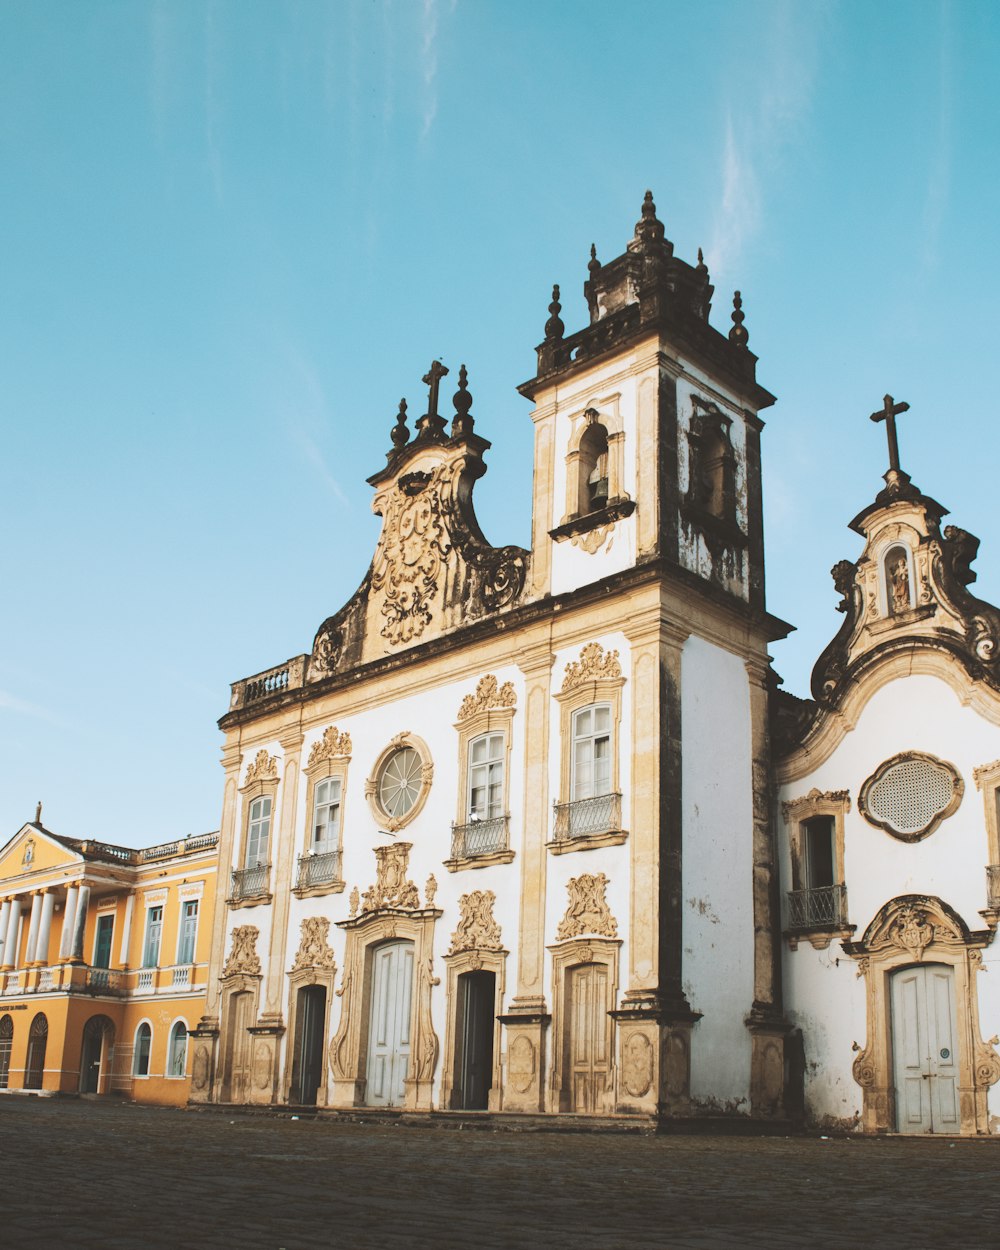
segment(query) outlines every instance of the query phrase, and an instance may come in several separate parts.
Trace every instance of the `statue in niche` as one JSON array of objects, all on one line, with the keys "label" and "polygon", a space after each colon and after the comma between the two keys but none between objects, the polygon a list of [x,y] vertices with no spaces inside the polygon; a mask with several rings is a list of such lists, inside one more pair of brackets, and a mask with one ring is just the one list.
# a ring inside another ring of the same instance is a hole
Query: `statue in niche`
[{"label": "statue in niche", "polygon": [[901,548],[894,548],[889,554],[886,560],[887,586],[890,610],[891,614],[900,614],[909,610],[911,605],[909,572],[906,554]]}]

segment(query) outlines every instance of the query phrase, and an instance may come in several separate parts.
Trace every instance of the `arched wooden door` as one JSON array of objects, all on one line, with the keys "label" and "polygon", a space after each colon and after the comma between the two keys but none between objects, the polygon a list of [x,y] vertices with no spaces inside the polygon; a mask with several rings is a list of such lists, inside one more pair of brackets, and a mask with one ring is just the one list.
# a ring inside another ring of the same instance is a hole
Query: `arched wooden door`
[{"label": "arched wooden door", "polygon": [[39,1012],[32,1021],[29,1031],[29,1038],[24,1085],[24,1089],[41,1089],[43,1085],[48,1032],[47,1016]]},{"label": "arched wooden door", "polygon": [[404,1081],[409,1067],[414,951],[414,944],[409,941],[392,941],[376,947],[372,955],[372,982],[369,1023],[366,1103],[375,1106],[401,1106],[405,1092]]},{"label": "arched wooden door", "polygon": [[114,1025],[106,1015],[97,1015],[90,1018],[84,1026],[81,1051],[80,1093],[95,1094],[100,1092],[100,1081],[102,1070],[109,1070],[114,1038]]}]

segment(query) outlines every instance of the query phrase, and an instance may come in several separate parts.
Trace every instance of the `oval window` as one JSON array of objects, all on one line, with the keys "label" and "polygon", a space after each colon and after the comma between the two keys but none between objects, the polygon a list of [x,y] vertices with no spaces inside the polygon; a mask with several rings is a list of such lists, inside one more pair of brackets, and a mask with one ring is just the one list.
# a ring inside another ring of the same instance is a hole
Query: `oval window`
[{"label": "oval window", "polygon": [[952,765],[928,755],[908,751],[885,762],[863,785],[859,799],[859,809],[868,821],[903,841],[914,842],[926,837],[946,818],[956,810],[961,800],[964,788],[962,780]]},{"label": "oval window", "polygon": [[419,753],[412,747],[407,746],[395,751],[383,764],[377,783],[378,801],[384,812],[391,818],[398,820],[409,814],[419,798],[422,784],[422,763]]}]

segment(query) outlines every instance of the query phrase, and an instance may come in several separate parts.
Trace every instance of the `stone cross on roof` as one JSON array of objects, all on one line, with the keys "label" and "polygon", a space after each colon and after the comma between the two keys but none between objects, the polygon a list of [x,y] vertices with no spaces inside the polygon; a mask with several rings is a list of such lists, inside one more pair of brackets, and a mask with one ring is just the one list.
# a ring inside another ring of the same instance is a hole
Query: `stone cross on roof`
[{"label": "stone cross on roof", "polygon": [[889,472],[900,473],[899,453],[895,417],[909,410],[909,404],[904,402],[896,403],[891,395],[887,394],[884,398],[883,408],[871,414],[870,419],[874,422],[886,421],[889,456]]},{"label": "stone cross on roof", "polygon": [[425,416],[421,421],[421,432],[427,434],[435,434],[441,432],[447,423],[444,418],[440,416],[438,411],[439,387],[441,379],[449,374],[449,370],[440,361],[434,360],[427,374],[423,377],[422,381],[429,386],[429,393],[428,410]]}]

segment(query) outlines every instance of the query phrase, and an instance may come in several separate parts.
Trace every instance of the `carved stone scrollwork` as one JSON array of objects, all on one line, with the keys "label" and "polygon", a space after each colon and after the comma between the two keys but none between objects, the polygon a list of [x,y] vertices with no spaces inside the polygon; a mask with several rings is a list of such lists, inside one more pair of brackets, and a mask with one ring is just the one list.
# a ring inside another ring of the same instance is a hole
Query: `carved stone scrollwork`
[{"label": "carved stone scrollwork", "polygon": [[582,648],[579,661],[567,664],[561,690],[565,693],[588,681],[607,679],[621,679],[622,672],[617,649],[606,653],[600,643],[594,642],[586,645]]},{"label": "carved stone scrollwork", "polygon": [[559,941],[590,934],[612,938],[617,937],[617,923],[610,911],[605,896],[608,879],[604,873],[581,875],[568,881],[567,888],[569,903],[566,913],[557,930],[556,936]]},{"label": "carved stone scrollwork", "polygon": [[361,904],[362,914],[386,908],[396,908],[416,910],[420,908],[419,894],[414,883],[407,879],[408,857],[412,844],[399,842],[389,846],[375,848],[376,863],[376,882],[362,895]]},{"label": "carved stone scrollwork", "polygon": [[335,671],[342,655],[344,642],[342,630],[329,619],[323,623],[316,635],[310,660],[310,676],[326,676]]},{"label": "carved stone scrollwork", "polygon": [[256,944],[260,929],[252,925],[236,926],[232,931],[232,944],[230,954],[224,966],[222,974],[225,977],[241,974],[252,975],[259,975],[261,971],[260,960],[256,950]]},{"label": "carved stone scrollwork", "polygon": [[512,708],[516,706],[516,695],[512,682],[506,682],[501,686],[494,675],[488,674],[479,680],[475,693],[464,697],[458,713],[458,722],[462,723],[481,712],[503,708]]},{"label": "carved stone scrollwork", "polygon": [[451,940],[449,955],[473,949],[498,951],[502,949],[501,930],[493,915],[493,908],[496,898],[492,890],[470,892],[459,898],[460,918]]},{"label": "carved stone scrollwork", "polygon": [[352,750],[352,741],[349,733],[345,731],[341,732],[334,726],[329,726],[324,730],[322,738],[313,745],[309,754],[307,767],[312,767],[323,760],[346,757],[350,757]]},{"label": "carved stone scrollwork", "polygon": [[277,760],[268,753],[266,749],[260,749],[247,770],[244,786],[248,786],[259,781],[276,780],[278,775]]},{"label": "carved stone scrollwork", "polygon": [[309,917],[302,920],[300,944],[293,963],[292,972],[309,968],[335,969],[334,954],[328,943],[330,920],[325,917]]}]

